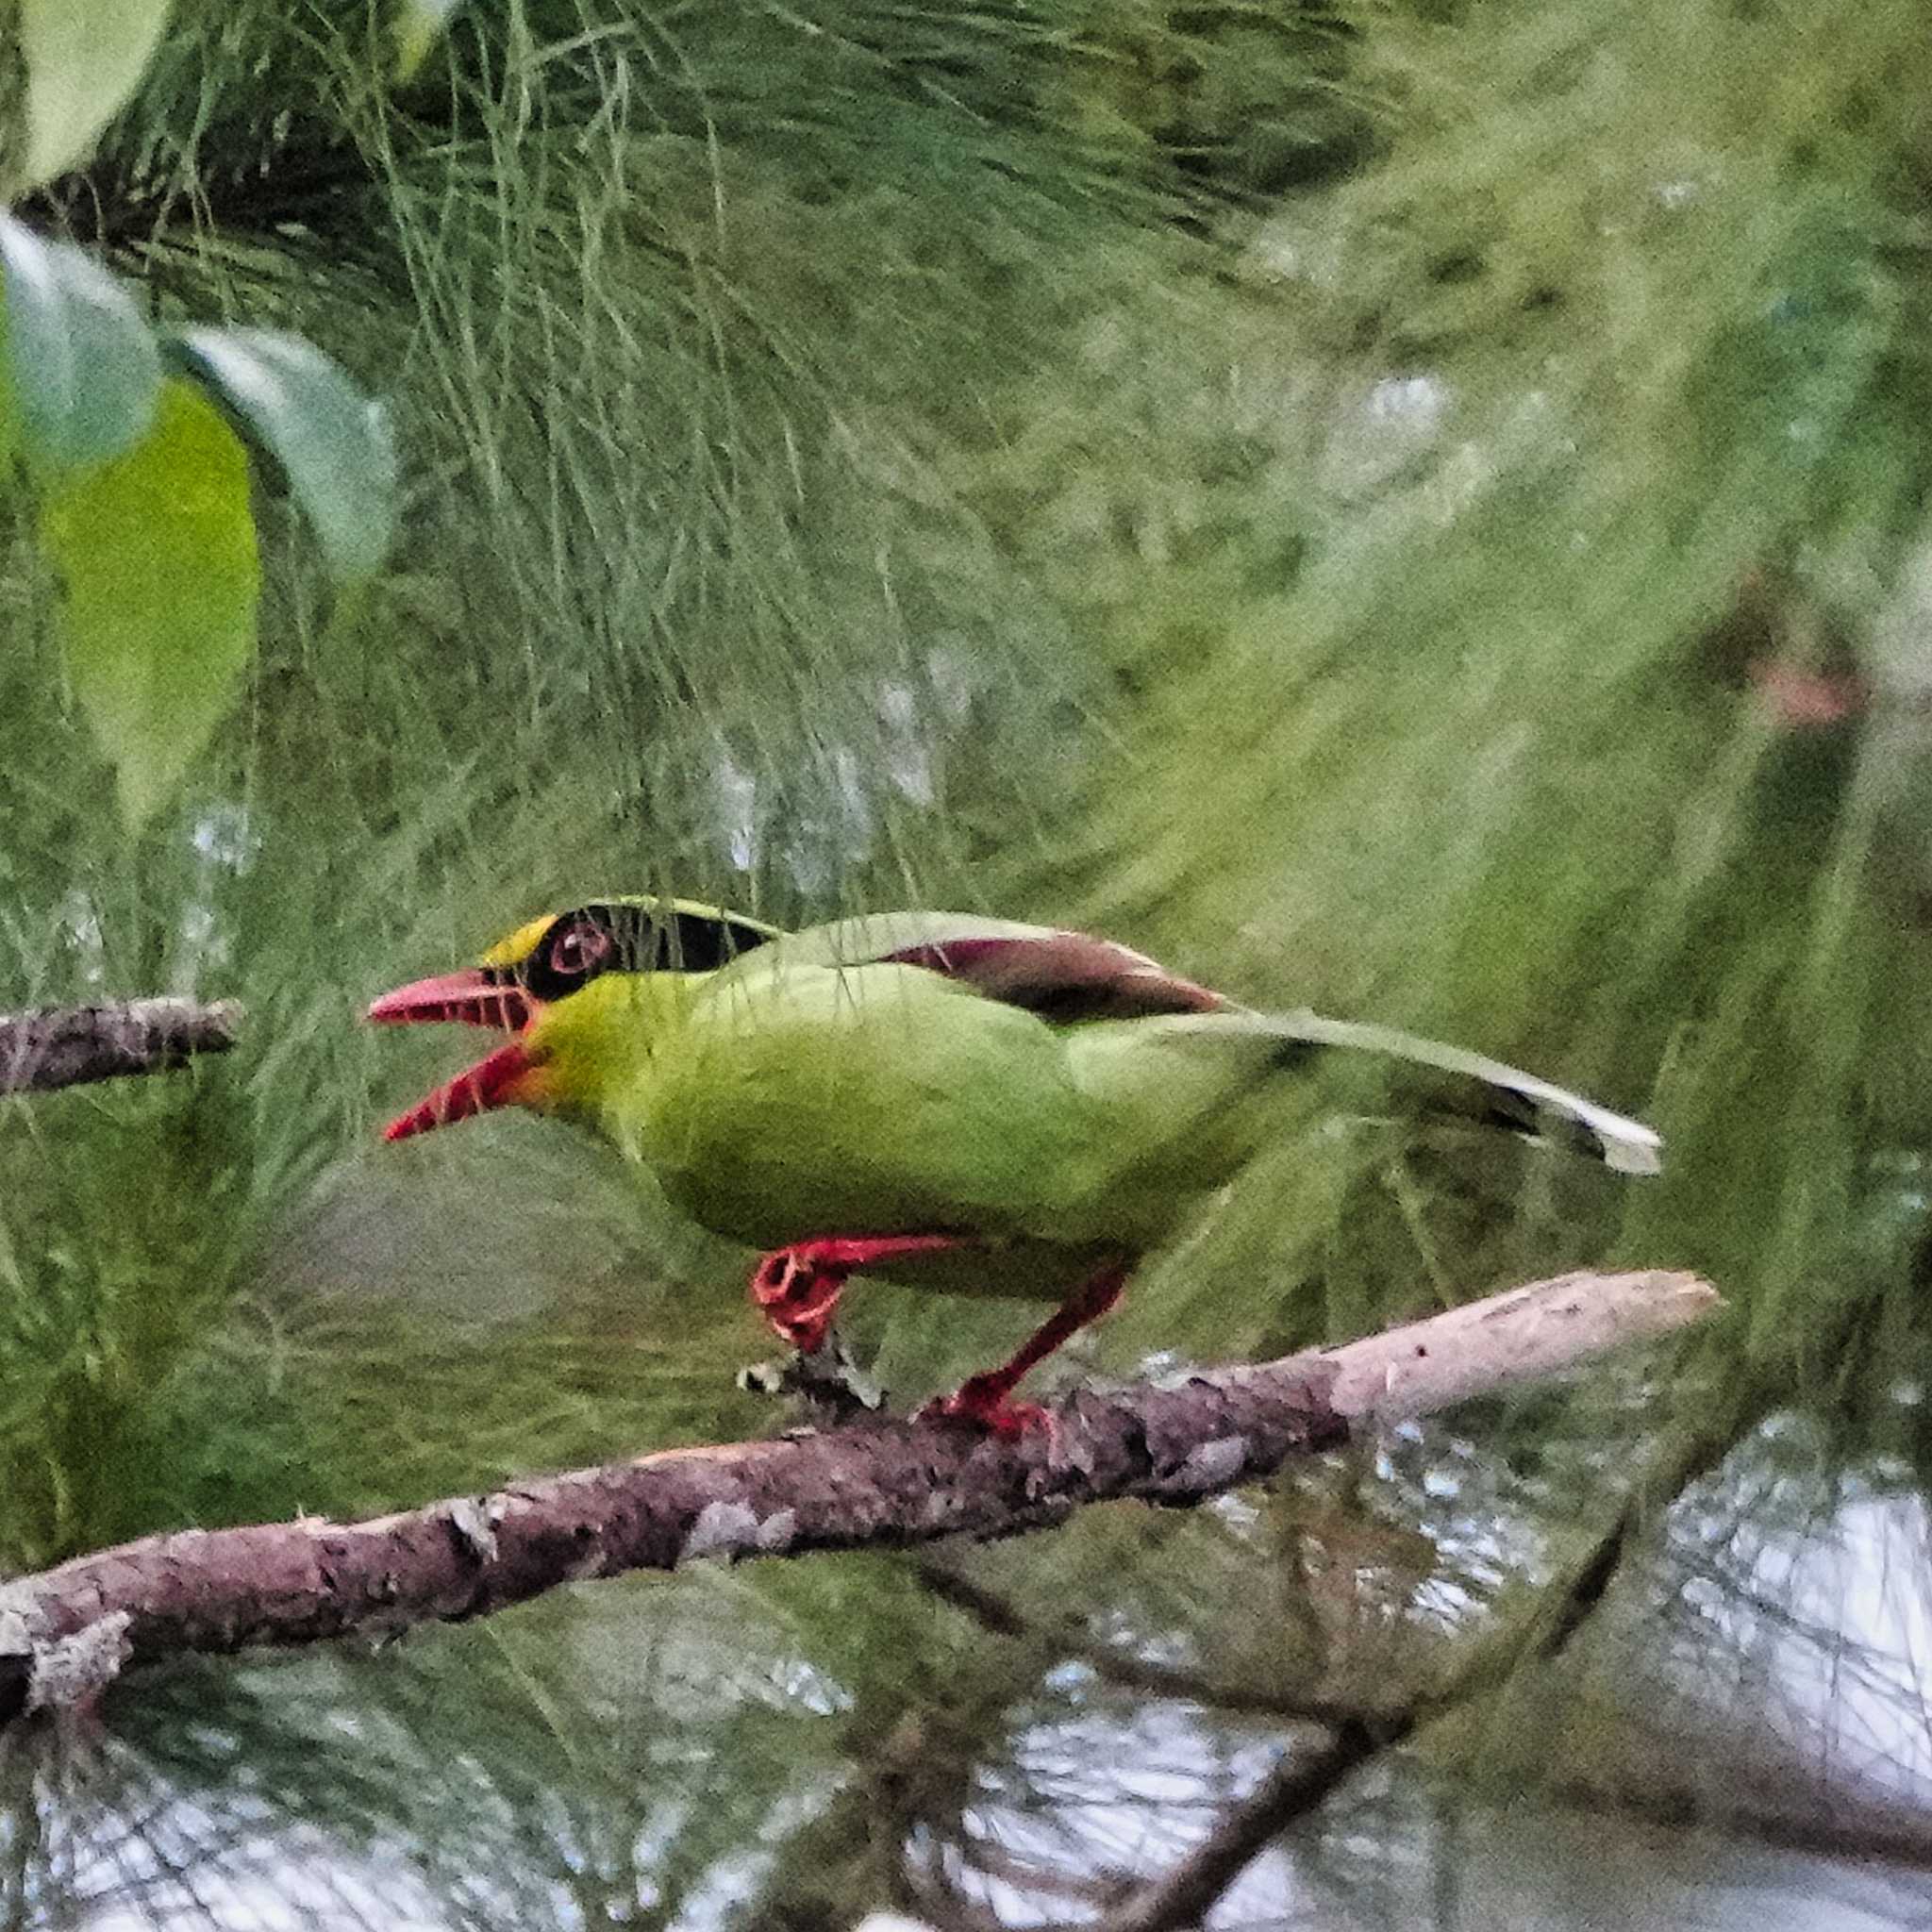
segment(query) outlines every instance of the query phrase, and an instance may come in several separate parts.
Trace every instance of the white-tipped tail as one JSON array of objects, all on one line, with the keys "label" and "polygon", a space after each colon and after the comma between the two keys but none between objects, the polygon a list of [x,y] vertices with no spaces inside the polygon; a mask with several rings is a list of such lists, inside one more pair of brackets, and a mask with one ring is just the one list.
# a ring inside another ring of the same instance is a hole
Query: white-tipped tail
[{"label": "white-tipped tail", "polygon": [[1648,1176],[1661,1172],[1663,1141],[1656,1130],[1527,1073],[1471,1052],[1373,1024],[1336,1021],[1305,1011],[1267,1017],[1269,1028],[1285,1041],[1379,1053],[1450,1075],[1441,1091],[1430,1095],[1430,1110],[1579,1149],[1619,1173]]}]

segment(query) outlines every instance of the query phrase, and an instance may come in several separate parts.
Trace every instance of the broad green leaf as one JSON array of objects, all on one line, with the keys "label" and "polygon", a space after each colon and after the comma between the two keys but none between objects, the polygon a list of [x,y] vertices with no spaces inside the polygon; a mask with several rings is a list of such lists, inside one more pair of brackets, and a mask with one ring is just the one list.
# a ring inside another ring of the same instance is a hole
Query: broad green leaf
[{"label": "broad green leaf", "polygon": [[124,817],[136,826],[163,801],[224,714],[255,642],[259,571],[245,449],[218,410],[191,384],[172,377],[163,383],[155,425],[139,446],[50,491],[42,509],[42,542],[65,583],[58,627],[73,690],[117,772]]},{"label": "broad green leaf", "polygon": [[133,93],[169,19],[171,0],[22,0],[18,31],[26,77],[26,137],[20,178],[7,185],[14,193],[84,163],[106,125]]},{"label": "broad green leaf", "polygon": [[209,389],[253,441],[278,466],[313,528],[331,575],[341,584],[364,579],[379,567],[392,540],[396,510],[397,465],[385,410],[362,392],[332,359],[299,336],[263,329],[196,328],[184,331],[170,344],[177,363]]},{"label": "broad green leaf", "polygon": [[56,474],[114,457],[135,445],[152,423],[161,375],[158,348],[130,293],[95,258],[77,247],[42,239],[8,216],[0,212],[0,277],[4,277],[8,355],[24,453],[29,460]]},{"label": "broad green leaf", "polygon": [[408,82],[445,29],[461,0],[399,0],[394,24],[396,50],[395,75],[400,82]]}]

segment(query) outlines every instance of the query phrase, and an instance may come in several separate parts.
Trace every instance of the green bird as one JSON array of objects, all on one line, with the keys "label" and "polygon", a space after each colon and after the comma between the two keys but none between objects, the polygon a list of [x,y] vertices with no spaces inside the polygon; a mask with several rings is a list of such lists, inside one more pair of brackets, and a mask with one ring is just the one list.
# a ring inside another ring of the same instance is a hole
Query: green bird
[{"label": "green bird", "polygon": [[391,1141],[508,1104],[580,1122],[651,1171],[674,1205],[712,1232],[766,1251],[752,1274],[752,1298],[780,1338],[807,1352],[823,1343],[847,1277],[860,1271],[936,1291],[1058,1299],[1059,1306],[1007,1363],[970,1379],[931,1409],[1011,1434],[1041,1418],[1011,1392],[1031,1367],[1117,1301],[1134,1266],[1180,1233],[1278,1130],[1277,1098],[1320,1058],[1340,1048],[1371,1052],[1417,1075],[1417,1108],[1567,1145],[1628,1174],[1657,1172],[1661,1141],[1651,1128],[1501,1062],[1377,1025],[1250,1009],[1108,939],[973,915],[913,911],[861,917],[794,932],[693,902],[635,896],[605,899],[525,924],[468,968],[386,992],[368,1008],[374,1022],[458,1021],[509,1032],[509,1041],[389,1124]]}]

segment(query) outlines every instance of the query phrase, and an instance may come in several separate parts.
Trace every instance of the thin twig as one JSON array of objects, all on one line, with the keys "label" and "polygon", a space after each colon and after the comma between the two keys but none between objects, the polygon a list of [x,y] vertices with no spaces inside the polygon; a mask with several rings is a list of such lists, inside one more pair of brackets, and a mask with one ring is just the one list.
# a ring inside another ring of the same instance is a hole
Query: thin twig
[{"label": "thin twig", "polygon": [[1539,1799],[1594,1819],[1612,1813],[1638,1825],[1677,1832],[1692,1828],[1759,1849],[1884,1865],[1920,1874],[1932,1873],[1932,1829],[1923,1813],[1903,1806],[1874,1809],[1871,1815],[1834,1814],[1823,1808],[1812,1813],[1705,1802],[1680,1789],[1647,1791],[1627,1785],[1606,1788],[1592,1781],[1540,1786]]},{"label": "thin twig", "polygon": [[1230,1683],[1185,1667],[1156,1662],[1092,1638],[1077,1617],[1041,1629],[1007,1597],[968,1577],[940,1559],[928,1558],[914,1565],[915,1579],[933,1595],[967,1615],[991,1635],[1013,1639],[1031,1639],[1051,1644],[1057,1661],[1083,1663],[1107,1684],[1146,1695],[1198,1704],[1216,1712],[1336,1727],[1354,1722],[1374,1722],[1376,1714],[1363,1707],[1297,1691]]},{"label": "thin twig", "polygon": [[1391,1747],[1413,1729],[1412,1719],[1391,1735],[1354,1720],[1338,1727],[1319,1745],[1287,1754],[1248,1796],[1234,1806],[1203,1841],[1166,1873],[1108,1912],[1108,1932],[1174,1932],[1196,1924],[1247,1867],[1289,1824],[1314,1811],[1356,1769]]}]

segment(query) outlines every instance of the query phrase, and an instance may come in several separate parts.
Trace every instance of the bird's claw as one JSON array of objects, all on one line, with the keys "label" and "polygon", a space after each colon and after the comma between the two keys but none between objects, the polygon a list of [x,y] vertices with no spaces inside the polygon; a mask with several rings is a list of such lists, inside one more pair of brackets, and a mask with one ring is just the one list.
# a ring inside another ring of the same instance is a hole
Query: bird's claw
[{"label": "bird's claw", "polygon": [[778,1336],[808,1355],[823,1345],[841,1292],[852,1274],[882,1264],[968,1245],[962,1238],[948,1233],[874,1236],[825,1236],[799,1241],[763,1255],[750,1275],[750,1298]]},{"label": "bird's claw", "polygon": [[1044,1434],[1051,1448],[1057,1440],[1059,1425],[1051,1411],[1039,1404],[1011,1398],[1009,1382],[991,1373],[970,1377],[950,1394],[935,1398],[917,1410],[915,1419],[967,1424],[1005,1441],[1017,1441],[1031,1433]]},{"label": "bird's claw", "polygon": [[805,1357],[816,1356],[826,1341],[849,1271],[819,1264],[799,1249],[784,1249],[762,1257],[749,1283],[753,1301],[774,1332]]}]

